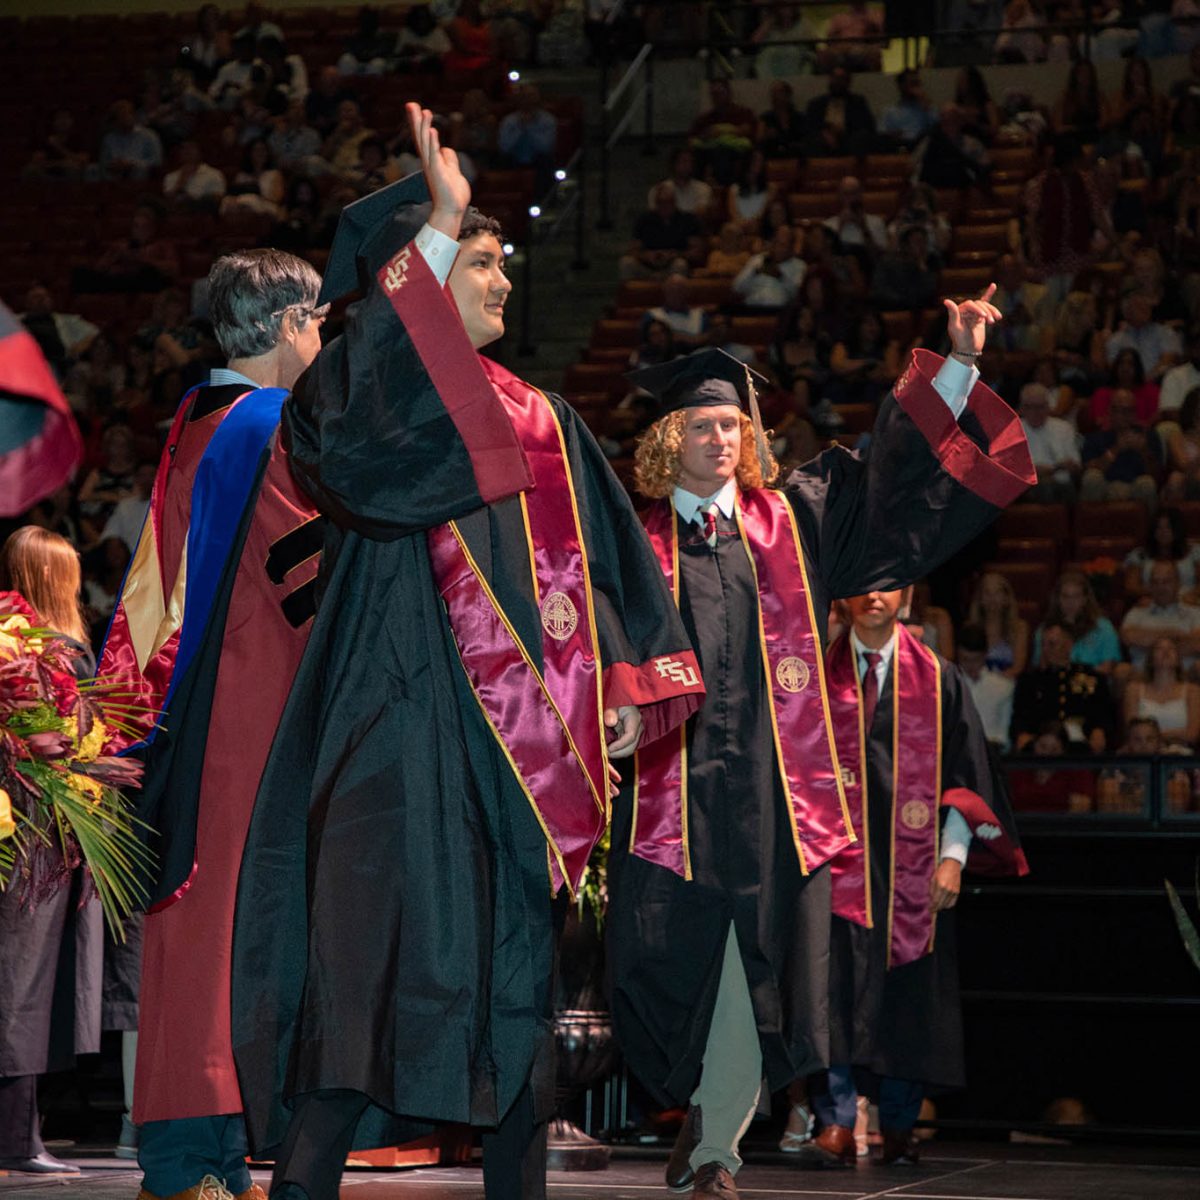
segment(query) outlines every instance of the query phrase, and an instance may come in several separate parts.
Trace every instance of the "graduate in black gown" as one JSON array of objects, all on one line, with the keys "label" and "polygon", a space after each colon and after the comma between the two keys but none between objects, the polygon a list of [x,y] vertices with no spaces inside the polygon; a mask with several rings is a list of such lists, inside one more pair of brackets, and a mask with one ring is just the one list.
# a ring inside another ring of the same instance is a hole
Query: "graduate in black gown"
[{"label": "graduate in black gown", "polygon": [[[615,1029],[630,1067],[663,1103],[690,1103],[689,1115],[667,1169],[668,1185],[700,1195],[733,1195],[738,1142],[758,1102],[761,1081],[772,1091],[829,1063],[827,946],[831,881],[823,865],[853,839],[828,719],[822,652],[830,599],[916,580],[974,536],[1030,485],[1034,473],[1018,419],[978,378],[974,365],[996,311],[985,299],[949,305],[956,355],[947,360],[918,350],[880,410],[866,457],[833,448],[794,472],[780,490],[767,489],[775,469],[765,445],[756,451],[746,372],[698,355],[637,373],[636,382],[659,397],[663,414],[638,446],[638,487],[657,502],[644,518],[701,663],[708,698],[682,739],[665,739],[638,754],[638,792],[614,806],[608,934]],[[655,838],[644,826],[640,809],[646,797],[675,797],[678,829]]]},{"label": "graduate in black gown", "polygon": [[[314,627],[262,781],[242,865],[234,940],[233,1041],[252,1149],[277,1161],[271,1195],[333,1200],[348,1150],[388,1144],[443,1121],[485,1125],[485,1185],[488,1198],[545,1195],[545,1122],[553,1105],[552,892],[577,881],[606,822],[614,760],[677,726],[698,706],[702,690],[685,633],[628,498],[583,423],[561,399],[541,394],[475,351],[502,335],[507,281],[498,225],[474,211],[453,151],[440,149],[429,111],[408,106],[434,206],[389,213],[362,233],[351,232],[366,297],[349,310],[345,333],[296,384],[283,412],[283,436],[300,483],[329,520]],[[345,264],[336,241],[321,300],[341,294]]]},{"label": "graduate in black gown", "polygon": [[964,867],[992,875],[1027,873],[1004,786],[973,701],[957,669],[926,648],[897,618],[911,590],[874,591],[844,601],[849,628],[830,646],[827,663],[831,710],[851,815],[860,840],[832,860],[833,915],[830,942],[830,1068],[809,1080],[809,1096],[821,1130],[797,1153],[804,1166],[854,1166],[857,1158],[853,1133],[859,1089],[879,1102],[883,1164],[915,1163],[919,1153],[913,1130],[924,1095],[964,1085],[963,1046],[954,918]]}]

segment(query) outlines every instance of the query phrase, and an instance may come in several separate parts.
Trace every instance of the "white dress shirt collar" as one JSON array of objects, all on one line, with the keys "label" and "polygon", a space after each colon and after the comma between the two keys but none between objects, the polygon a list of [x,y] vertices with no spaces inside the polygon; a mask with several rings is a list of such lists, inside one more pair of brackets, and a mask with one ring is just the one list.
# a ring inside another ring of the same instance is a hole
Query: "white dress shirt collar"
[{"label": "white dress shirt collar", "polygon": [[718,492],[702,498],[680,487],[674,489],[672,501],[676,511],[685,523],[696,522],[698,513],[710,503],[715,502],[720,512],[728,519],[733,515],[738,485],[735,477],[731,477]]}]

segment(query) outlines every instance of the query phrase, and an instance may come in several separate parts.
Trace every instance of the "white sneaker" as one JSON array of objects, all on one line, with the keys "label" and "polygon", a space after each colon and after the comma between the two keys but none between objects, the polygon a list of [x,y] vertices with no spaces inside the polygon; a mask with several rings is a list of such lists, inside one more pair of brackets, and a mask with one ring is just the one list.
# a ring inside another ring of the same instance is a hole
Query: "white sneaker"
[{"label": "white sneaker", "polygon": [[140,1127],[134,1124],[127,1113],[122,1115],[122,1124],[118,1141],[114,1151],[114,1156],[119,1159],[136,1160],[138,1151]]}]

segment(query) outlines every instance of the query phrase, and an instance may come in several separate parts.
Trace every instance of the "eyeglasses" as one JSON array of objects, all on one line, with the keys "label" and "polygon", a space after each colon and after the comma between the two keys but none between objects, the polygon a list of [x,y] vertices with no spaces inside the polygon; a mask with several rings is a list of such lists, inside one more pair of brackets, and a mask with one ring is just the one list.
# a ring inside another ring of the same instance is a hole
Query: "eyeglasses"
[{"label": "eyeglasses", "polygon": [[320,306],[315,306],[297,303],[272,312],[271,317],[280,317],[291,311],[305,318],[312,318],[320,321],[325,319],[331,308],[331,302]]}]

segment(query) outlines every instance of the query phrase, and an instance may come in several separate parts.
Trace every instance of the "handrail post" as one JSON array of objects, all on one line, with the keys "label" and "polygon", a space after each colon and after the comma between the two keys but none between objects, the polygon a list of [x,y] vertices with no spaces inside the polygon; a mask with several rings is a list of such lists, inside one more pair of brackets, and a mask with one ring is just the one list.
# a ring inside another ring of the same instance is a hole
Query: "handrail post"
[{"label": "handrail post", "polygon": [[610,178],[609,139],[610,135],[609,90],[611,51],[607,38],[602,49],[600,80],[601,123],[600,150],[600,213],[596,228],[604,231],[612,230],[613,226],[610,211]]},{"label": "handrail post", "polygon": [[587,154],[585,145],[581,146],[578,163],[577,196],[577,206],[575,224],[575,256],[571,266],[573,270],[584,271],[589,266],[586,255],[586,220]]},{"label": "handrail post", "polygon": [[532,273],[533,247],[535,232],[534,218],[531,217],[526,238],[525,257],[522,274],[521,311],[521,336],[518,348],[518,354],[523,357],[532,356],[536,351],[536,347],[531,341],[531,321],[533,284]]},{"label": "handrail post", "polygon": [[645,61],[646,82],[644,92],[644,138],[643,155],[648,157],[655,155],[653,110],[654,104],[654,55],[652,50]]}]

